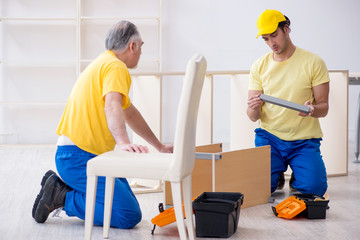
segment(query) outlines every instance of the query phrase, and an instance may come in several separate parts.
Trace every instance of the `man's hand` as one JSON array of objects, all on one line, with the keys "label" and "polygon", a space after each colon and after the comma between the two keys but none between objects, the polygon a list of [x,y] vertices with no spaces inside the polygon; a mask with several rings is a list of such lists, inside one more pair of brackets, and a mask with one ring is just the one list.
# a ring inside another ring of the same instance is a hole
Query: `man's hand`
[{"label": "man's hand", "polygon": [[310,100],[309,100],[307,101],[306,101],[304,105],[310,107],[310,112],[308,113],[299,112],[298,115],[304,117],[308,116],[312,116],[314,112],[314,106],[312,105]]},{"label": "man's hand", "polygon": [[149,151],[147,147],[142,145],[132,144],[123,144],[119,146],[120,149],[124,151],[134,152],[139,153],[148,153]]},{"label": "man's hand", "polygon": [[304,105],[309,106],[311,110],[309,114],[299,113],[299,116],[311,116],[315,118],[325,117],[327,115],[329,107],[328,94],[329,96],[329,82],[327,82],[313,87],[312,90],[313,90],[314,98],[313,105],[309,100],[304,103]]},{"label": "man's hand", "polygon": [[260,94],[255,95],[251,96],[248,99],[247,105],[248,103],[248,108],[249,108],[254,111],[260,111],[261,109],[262,103],[263,103],[261,99],[259,98]]},{"label": "man's hand", "polygon": [[161,149],[160,147],[159,152],[164,153],[173,153],[173,145],[171,144],[162,144]]},{"label": "man's hand", "polygon": [[250,120],[255,122],[256,121],[260,119],[261,115],[261,111],[263,103],[263,101],[258,97],[261,95],[262,91],[258,90],[249,90],[248,93],[248,99],[247,103],[248,105],[247,110],[247,114]]}]

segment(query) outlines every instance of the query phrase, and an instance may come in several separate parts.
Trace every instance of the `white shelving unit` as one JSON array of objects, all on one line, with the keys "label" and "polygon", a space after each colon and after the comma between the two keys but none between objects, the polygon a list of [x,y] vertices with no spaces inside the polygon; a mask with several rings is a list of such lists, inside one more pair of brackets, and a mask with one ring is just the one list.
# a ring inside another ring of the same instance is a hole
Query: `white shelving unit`
[{"label": "white shelving unit", "polygon": [[0,4],[0,144],[50,144],[55,143],[57,138],[55,131],[71,89],[82,70],[99,54],[105,50],[104,43],[106,31],[115,23],[120,20],[128,20],[137,25],[145,43],[143,49],[143,54],[138,67],[134,72],[148,71],[155,72],[161,70],[161,0],[65,0],[60,2],[52,0],[24,0],[20,1],[2,0]]}]

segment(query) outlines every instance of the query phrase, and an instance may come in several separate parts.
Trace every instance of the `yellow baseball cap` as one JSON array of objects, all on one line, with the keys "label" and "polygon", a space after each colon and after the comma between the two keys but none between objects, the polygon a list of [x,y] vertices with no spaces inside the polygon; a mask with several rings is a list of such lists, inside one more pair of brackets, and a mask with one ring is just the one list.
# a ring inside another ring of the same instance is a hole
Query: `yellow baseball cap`
[{"label": "yellow baseball cap", "polygon": [[257,38],[261,35],[266,34],[270,34],[276,31],[276,30],[278,26],[279,22],[286,21],[286,19],[284,15],[280,12],[276,10],[265,10],[259,17],[257,21],[257,27],[259,31],[256,37]]}]

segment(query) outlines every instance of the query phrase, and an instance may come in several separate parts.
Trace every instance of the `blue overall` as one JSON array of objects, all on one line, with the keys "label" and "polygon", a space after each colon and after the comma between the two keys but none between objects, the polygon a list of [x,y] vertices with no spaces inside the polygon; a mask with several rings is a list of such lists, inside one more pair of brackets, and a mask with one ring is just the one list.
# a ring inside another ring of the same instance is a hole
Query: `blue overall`
[{"label": "blue overall", "polygon": [[295,179],[292,185],[293,187],[302,193],[315,194],[323,196],[327,189],[327,179],[325,166],[320,151],[320,144],[321,138],[316,138],[304,140],[290,141],[282,140],[263,129],[257,128],[255,131],[255,147],[269,145],[271,146],[271,192],[275,191],[277,187],[279,175],[287,170],[288,165],[290,165]]},{"label": "blue overall", "polygon": [[[55,158],[57,170],[60,176],[73,190],[73,191],[67,193],[66,197],[64,210],[68,216],[76,216],[84,220],[85,216],[86,188],[87,177],[86,170],[87,161],[96,156],[96,155],[90,153],[82,150],[74,145],[67,145],[65,146],[58,146]],[[114,195],[111,220],[111,226],[114,227],[125,229],[131,228],[141,221],[142,216],[139,204],[128,183],[125,178],[116,178],[115,180]],[[98,177],[97,191],[95,207],[94,221],[94,225],[103,225],[104,205],[105,183],[105,177]]]}]

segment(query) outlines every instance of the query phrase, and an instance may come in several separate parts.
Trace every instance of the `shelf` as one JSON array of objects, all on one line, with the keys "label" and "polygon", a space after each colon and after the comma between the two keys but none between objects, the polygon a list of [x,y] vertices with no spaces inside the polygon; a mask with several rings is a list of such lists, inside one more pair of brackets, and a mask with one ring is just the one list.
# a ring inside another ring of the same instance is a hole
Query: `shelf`
[{"label": "shelf", "polygon": [[84,16],[79,18],[83,21],[88,20],[155,20],[159,21],[160,20],[159,17],[154,17],[150,16],[144,17],[98,17]]},{"label": "shelf", "polygon": [[[3,8],[0,14],[0,87],[2,88],[0,102],[0,144],[13,142],[9,136],[15,135],[19,137],[18,143],[30,143],[34,140],[27,128],[41,128],[42,137],[53,131],[53,125],[46,120],[52,121],[61,115],[70,91],[83,69],[104,51],[104,42],[108,26],[113,22],[121,20],[133,21],[149,45],[146,49],[145,54],[148,58],[141,57],[137,71],[155,70],[160,72],[161,66],[162,10],[161,6],[162,0],[144,1],[139,10],[139,2],[125,1],[121,12],[115,7],[119,4],[117,0],[101,1],[97,0],[93,1],[80,0],[60,2],[56,6],[46,1],[37,5],[31,4],[31,0],[21,1],[5,0],[6,4],[0,4]],[[44,122],[39,124],[31,119],[43,117]],[[14,121],[14,130],[8,125]]]},{"label": "shelf", "polygon": [[55,62],[49,61],[25,61],[18,61],[6,60],[2,60],[4,61],[0,61],[0,64],[3,64],[7,66],[8,67],[72,67],[76,65],[76,61],[57,61],[59,62],[53,61]]},{"label": "shelf", "polygon": [[14,133],[0,133],[0,137],[14,136],[16,134]]},{"label": "shelf", "polygon": [[67,103],[65,102],[0,102],[0,106],[6,106],[15,105],[20,106],[22,105],[27,106],[31,105],[36,106],[63,106]]},{"label": "shelf", "polygon": [[[140,17],[101,17],[83,16],[85,17],[80,17],[80,20],[84,21],[89,20],[153,20],[160,21],[159,17],[152,16]],[[42,18],[22,17],[2,17],[1,19],[0,17],[0,22],[3,21],[76,21],[79,19],[75,18]]]},{"label": "shelf", "polygon": [[3,21],[75,21],[78,19],[76,18],[45,18],[41,18],[23,17],[2,17],[1,19],[0,17],[0,22]]}]

